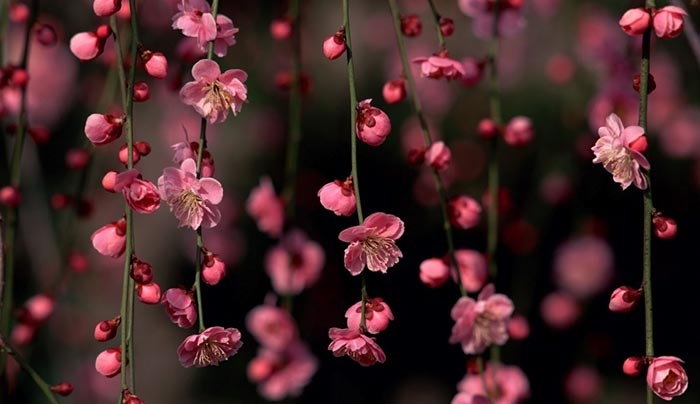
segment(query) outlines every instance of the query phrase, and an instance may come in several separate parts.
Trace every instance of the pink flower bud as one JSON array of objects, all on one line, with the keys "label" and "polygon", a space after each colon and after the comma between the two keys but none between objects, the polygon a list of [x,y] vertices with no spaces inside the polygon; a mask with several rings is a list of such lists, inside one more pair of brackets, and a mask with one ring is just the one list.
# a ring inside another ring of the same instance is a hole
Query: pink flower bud
[{"label": "pink flower bud", "polygon": [[413,148],[409,150],[407,158],[409,164],[414,165],[416,166],[421,165],[425,162],[425,150],[421,148]]},{"label": "pink flower bud", "polygon": [[51,25],[47,24],[37,23],[34,29],[34,34],[37,41],[41,44],[45,46],[50,47],[54,46],[57,42],[57,35],[55,29]]},{"label": "pink flower bud", "polygon": [[[126,166],[128,165],[128,147],[125,143],[125,145],[121,146],[118,153],[118,157],[120,162]],[[137,164],[140,160],[141,156],[136,148],[132,148],[132,158],[133,164]]]},{"label": "pink flower bud", "polygon": [[121,316],[117,316],[112,319],[100,321],[95,327],[94,332],[94,339],[97,341],[102,342],[110,340],[116,336],[116,333],[121,321]]},{"label": "pink flower bud", "polygon": [[120,347],[115,347],[113,348],[109,348],[101,352],[97,357],[95,363],[95,370],[104,376],[110,378],[115,376],[121,372],[121,351]]},{"label": "pink flower bud", "polygon": [[619,21],[619,25],[626,34],[631,36],[636,35],[642,35],[646,30],[648,28],[651,21],[651,17],[648,11],[643,8],[634,8],[625,12]]},{"label": "pink flower bud", "polygon": [[629,148],[636,151],[640,153],[644,153],[648,147],[648,142],[646,136],[642,135],[634,141],[630,143]]},{"label": "pink flower bud", "polygon": [[640,374],[645,365],[645,360],[641,357],[628,357],[623,363],[622,369],[625,374],[629,376],[636,376]]},{"label": "pink flower bud", "polygon": [[[655,90],[656,89],[656,85],[654,77],[651,73],[648,76],[647,90],[647,94],[649,94]],[[633,78],[633,88],[638,94],[640,90],[641,81],[641,78],[639,73],[637,73]]]},{"label": "pink flower bud", "polygon": [[667,6],[657,10],[653,17],[653,25],[656,35],[661,38],[669,39],[677,37],[682,32],[684,24],[684,17],[688,14],[682,8],[675,6]]},{"label": "pink flower bud", "polygon": [[[390,321],[394,319],[393,315],[388,305],[380,298],[366,299],[365,306],[365,319],[366,331],[372,334],[377,334],[385,330],[388,326]],[[355,304],[348,309],[345,314],[347,321],[348,328],[354,330],[360,330],[361,321],[362,301]]]},{"label": "pink flower bud", "polygon": [[323,52],[326,58],[333,60],[341,56],[345,52],[346,48],[345,37],[344,31],[342,28],[333,35],[326,38],[323,43]]},{"label": "pink flower bud", "polygon": [[191,328],[195,323],[197,319],[197,312],[194,300],[192,294],[182,288],[171,288],[165,292],[162,299],[162,303],[165,307],[166,312],[173,323],[178,325],[181,328]]},{"label": "pink flower bud", "polygon": [[665,217],[659,214],[654,216],[652,220],[654,228],[654,232],[657,237],[661,239],[672,239],[676,237],[677,231],[677,224],[675,220],[671,218]]},{"label": "pink flower bud", "polygon": [[9,6],[9,19],[13,22],[18,24],[22,24],[26,22],[30,14],[29,8],[27,4],[16,2],[11,2]]},{"label": "pink flower bud", "polygon": [[28,346],[32,341],[36,333],[37,329],[37,325],[32,323],[25,323],[19,322],[14,325],[11,332],[10,339],[11,344],[17,347],[21,347]]},{"label": "pink flower bud", "polygon": [[70,383],[63,381],[58,384],[50,387],[50,389],[52,392],[61,396],[68,396],[73,392],[74,388]]},{"label": "pink flower bud", "polygon": [[27,300],[24,304],[24,308],[30,321],[37,324],[46,321],[54,311],[55,303],[53,298],[44,294],[38,294]]},{"label": "pink flower bud", "polygon": [[147,83],[143,81],[139,81],[134,83],[133,92],[133,100],[136,102],[144,102],[150,98],[150,91],[149,87]]},{"label": "pink flower bud", "polygon": [[451,18],[442,17],[439,22],[439,26],[441,33],[444,37],[448,37],[452,35],[453,34],[455,29],[454,22]]},{"label": "pink flower bud", "polygon": [[161,291],[159,286],[156,282],[151,282],[151,283],[143,285],[140,284],[136,286],[136,290],[138,299],[142,302],[146,304],[158,304],[161,300]]},{"label": "pink flower bud", "polygon": [[147,73],[151,76],[155,78],[161,79],[167,76],[168,63],[165,55],[159,52],[143,51],[141,55],[142,62],[144,63],[144,67]]},{"label": "pink flower bud", "polygon": [[356,211],[356,202],[353,185],[352,177],[348,177],[345,181],[336,180],[325,185],[319,190],[317,194],[323,207],[328,210],[332,211],[339,216],[350,216]]},{"label": "pink flower bud", "polygon": [[511,318],[509,322],[507,327],[508,333],[511,339],[516,340],[522,340],[528,337],[530,332],[530,327],[528,322],[526,318],[519,314],[514,314]]},{"label": "pink flower bud", "polygon": [[659,356],[651,359],[647,371],[646,381],[650,389],[658,396],[664,400],[668,401],[683,394],[686,390],[688,386],[688,378],[686,373],[681,365],[683,361],[677,357],[669,356]]},{"label": "pink flower bud", "polygon": [[283,40],[287,39],[291,36],[292,32],[292,21],[288,18],[284,17],[282,18],[278,18],[273,20],[270,25],[270,33],[272,38],[276,40]]},{"label": "pink flower bud", "polygon": [[622,313],[631,311],[634,307],[643,293],[642,289],[636,289],[626,286],[615,288],[611,296],[609,304],[609,309],[614,312]]},{"label": "pink flower bud", "polygon": [[123,393],[122,404],[144,404],[143,400],[142,400],[136,395],[132,393],[127,390],[126,389]]},{"label": "pink flower bud", "polygon": [[153,279],[153,273],[152,266],[148,263],[140,260],[134,257],[131,264],[130,277],[134,280],[136,284],[141,285],[145,285],[151,283]]},{"label": "pink flower bud", "polygon": [[405,80],[402,78],[397,79],[389,81],[384,84],[382,93],[385,101],[389,104],[395,104],[400,102],[404,100],[406,96]]},{"label": "pink flower bud", "polygon": [[122,1],[120,0],[94,0],[93,5],[93,10],[95,14],[99,17],[108,17],[114,14],[121,9]]},{"label": "pink flower bud", "polygon": [[98,26],[96,30],[95,31],[96,36],[101,40],[105,40],[113,34],[113,32],[110,27],[110,26],[106,24],[101,24],[103,25]]},{"label": "pink flower bud", "polygon": [[432,288],[438,287],[445,283],[449,279],[450,271],[448,266],[442,258],[431,258],[423,261],[420,265],[420,269],[419,276],[421,281],[428,286]]},{"label": "pink flower bud", "polygon": [[87,150],[79,148],[74,148],[76,149],[71,149],[67,152],[65,161],[68,168],[74,170],[82,170],[86,167],[88,163],[90,158],[90,154]]},{"label": "pink flower bud", "polygon": [[448,215],[451,224],[457,228],[463,229],[467,229],[475,227],[479,223],[482,209],[479,203],[474,199],[465,195],[460,195],[451,198],[448,202]]},{"label": "pink flower bud", "polygon": [[27,71],[24,69],[18,67],[13,69],[12,67],[9,79],[9,84],[14,87],[18,88],[22,88],[26,86],[28,82],[29,78]]},{"label": "pink flower bud", "polygon": [[408,37],[414,37],[420,35],[422,31],[422,24],[419,16],[413,14],[405,17],[401,17],[401,30],[404,35]]},{"label": "pink flower bud", "polygon": [[107,25],[102,24],[98,27],[95,32],[80,32],[72,37],[69,44],[71,52],[80,60],[87,61],[94,59],[102,53],[107,39],[112,33],[111,28]]},{"label": "pink flower bud", "polygon": [[125,235],[126,231],[126,220],[123,218],[118,221],[110,223],[98,229],[91,235],[91,239],[93,246],[100,254],[116,258],[120,257],[124,252],[126,245],[126,239]]},{"label": "pink flower bud", "polygon": [[114,186],[114,191],[122,193],[127,203],[132,210],[138,213],[145,214],[150,214],[159,208],[160,204],[160,194],[157,187],[152,183],[142,179],[141,175],[137,169],[131,169],[117,175]]},{"label": "pink flower bud", "polygon": [[116,192],[114,188],[116,180],[118,173],[117,171],[112,170],[110,171],[109,171],[103,176],[101,184],[105,190],[112,193]]},{"label": "pink flower bud", "polygon": [[51,196],[51,205],[54,209],[59,210],[65,209],[72,204],[73,198],[69,195],[61,193],[56,193]]},{"label": "pink flower bud", "polygon": [[7,207],[12,208],[16,207],[20,204],[21,200],[21,195],[17,187],[8,185],[0,188],[0,204]]},{"label": "pink flower bud", "polygon": [[226,274],[226,269],[225,264],[219,255],[206,251],[203,258],[203,263],[201,275],[204,282],[210,285],[216,285]]},{"label": "pink flower bud", "polygon": [[151,151],[151,147],[149,143],[145,141],[136,141],[133,146],[136,152],[141,155],[145,156],[149,155]]},{"label": "pink flower bud", "polygon": [[87,119],[84,130],[87,138],[94,145],[102,145],[110,143],[121,136],[124,122],[126,118],[125,115],[118,116],[110,114],[90,114]]},{"label": "pink flower bud", "polygon": [[519,147],[528,145],[532,140],[534,133],[531,120],[529,118],[521,116],[513,117],[506,126],[503,137],[505,142],[510,146]]},{"label": "pink flower bud", "polygon": [[445,145],[443,141],[437,141],[432,144],[426,151],[424,156],[425,160],[429,165],[437,170],[444,170],[448,168],[451,162],[451,152],[449,148]]},{"label": "pink flower bud", "polygon": [[386,113],[379,109],[370,105],[372,99],[366,99],[358,103],[357,107],[356,130],[357,137],[365,143],[371,146],[378,146],[382,144],[391,131],[391,123],[389,118]]},{"label": "pink flower bud", "polygon": [[480,137],[484,139],[491,139],[495,137],[499,132],[498,128],[493,120],[487,118],[483,118],[478,124],[477,132]]}]

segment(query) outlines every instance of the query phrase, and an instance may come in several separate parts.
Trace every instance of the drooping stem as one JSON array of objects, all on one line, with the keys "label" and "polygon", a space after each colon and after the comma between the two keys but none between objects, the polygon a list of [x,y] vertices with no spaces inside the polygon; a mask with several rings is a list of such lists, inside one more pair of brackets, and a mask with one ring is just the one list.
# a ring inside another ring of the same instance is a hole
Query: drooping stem
[{"label": "drooping stem", "polygon": [[[401,27],[400,15],[396,0],[387,0],[393,17],[394,29],[403,69],[412,103],[415,114],[418,118],[423,135],[426,148],[430,147],[432,143],[427,122],[423,113],[421,103],[416,88],[415,82],[409,64],[405,45],[402,34]],[[447,197],[445,188],[440,177],[437,169],[432,168],[432,172],[436,190],[439,196],[439,198],[448,252],[452,266],[459,269],[454,252],[454,244],[452,234],[452,227],[449,218],[447,206]],[[466,291],[462,284],[460,271],[456,269],[457,281],[462,296],[466,296]]]},{"label": "drooping stem", "polygon": [[431,10],[432,15],[434,20],[438,38],[441,51],[446,49],[446,42],[440,26],[441,17],[435,5],[433,0],[428,0]]},{"label": "drooping stem", "polygon": [[357,214],[360,226],[364,220],[359,189],[359,180],[357,162],[357,141],[356,130],[357,108],[358,103],[356,94],[352,48],[349,13],[349,0],[343,0],[343,27],[345,35],[348,75],[350,103],[350,126],[351,148],[351,159],[353,183],[357,208]]},{"label": "drooping stem", "polygon": [[[496,279],[498,270],[496,256],[498,241],[499,211],[499,190],[500,186],[499,171],[499,137],[495,136],[489,142],[488,169],[488,185],[489,201],[487,221],[487,259],[489,270],[489,274],[492,279]],[[498,34],[498,6],[495,6],[494,17],[493,37],[490,42],[488,58],[489,74],[489,96],[490,118],[493,123],[496,127],[501,127],[503,120],[501,112],[500,89],[498,74],[497,63],[500,42]]]},{"label": "drooping stem", "polygon": [[17,351],[7,343],[2,335],[0,335],[0,350],[5,354],[10,354],[23,370],[29,374],[37,386],[43,393],[49,403],[54,404],[59,404],[59,403],[50,387],[36,371],[31,366],[27,360]]}]

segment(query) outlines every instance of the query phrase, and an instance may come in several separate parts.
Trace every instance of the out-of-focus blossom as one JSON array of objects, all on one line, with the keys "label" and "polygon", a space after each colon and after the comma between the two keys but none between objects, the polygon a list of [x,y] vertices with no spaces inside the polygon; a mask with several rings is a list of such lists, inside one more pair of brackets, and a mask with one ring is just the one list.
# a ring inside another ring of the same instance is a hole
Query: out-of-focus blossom
[{"label": "out-of-focus blossom", "polygon": [[180,363],[184,367],[203,367],[213,365],[217,365],[221,362],[226,360],[231,356],[237,353],[240,348],[243,344],[241,341],[241,333],[235,328],[225,328],[218,326],[206,328],[200,333],[189,336],[181,343],[177,350]]},{"label": "out-of-focus blossom", "polygon": [[459,195],[451,198],[448,202],[448,214],[451,225],[461,229],[467,229],[475,227],[479,223],[482,209],[480,204],[474,199],[465,195]]},{"label": "out-of-focus blossom", "polygon": [[319,278],[325,262],[325,254],[321,246],[317,243],[308,239],[305,233],[297,229],[293,229],[285,236],[278,245],[269,250],[265,258],[265,269],[272,282],[273,290],[282,295],[295,295],[312,286]]},{"label": "out-of-focus blossom", "polygon": [[449,279],[450,273],[450,268],[443,258],[431,258],[423,261],[420,265],[420,269],[419,276],[421,281],[428,286],[432,288],[440,286]]},{"label": "out-of-focus blossom", "polygon": [[236,116],[241,110],[243,105],[247,100],[247,89],[244,83],[247,79],[247,73],[239,69],[230,69],[222,73],[218,64],[212,60],[202,59],[192,67],[192,75],[194,80],[185,84],[180,91],[181,100],[187,105],[193,106],[196,111],[210,123],[225,122],[230,109]]},{"label": "out-of-focus blossom", "polygon": [[[477,374],[468,374],[458,383],[458,391],[483,397],[489,395],[493,398],[493,404],[517,404],[525,401],[530,395],[530,386],[526,374],[518,367],[499,364],[491,364],[485,371],[483,377],[485,377],[488,392],[484,391],[484,382],[481,375]],[[473,404],[480,403],[480,401],[474,401]]]},{"label": "out-of-focus blossom", "polygon": [[384,85],[382,90],[382,94],[385,101],[389,104],[396,104],[402,101],[406,98],[406,88],[405,79],[401,78],[393,80],[387,81]]},{"label": "out-of-focus blossom", "polygon": [[259,350],[257,356],[249,362],[247,371],[249,379],[253,382],[258,384],[258,390],[262,396],[268,400],[281,400],[287,397],[295,397],[300,395],[304,387],[308,384],[318,368],[318,361],[304,344],[296,340],[282,351],[275,350],[264,347]]},{"label": "out-of-focus blossom", "polygon": [[[457,249],[454,254],[457,263],[462,284],[465,290],[470,293],[474,293],[482,289],[488,279],[488,275],[486,259],[483,254],[475,250],[467,249]],[[457,281],[456,272],[452,272],[455,283]]]},{"label": "out-of-focus blossom", "polygon": [[438,54],[427,57],[421,57],[413,59],[412,62],[420,65],[420,71],[421,77],[425,77],[435,79],[445,78],[447,80],[458,80],[467,73],[462,63],[449,57],[446,52],[443,52]]},{"label": "out-of-focus blossom", "polygon": [[532,142],[534,135],[534,130],[532,122],[529,118],[522,116],[516,116],[509,121],[505,127],[503,134],[503,138],[506,144],[516,147],[520,147],[525,146]]},{"label": "out-of-focus blossom", "polygon": [[[372,298],[366,300],[365,307],[365,323],[367,332],[371,334],[377,334],[385,330],[388,326],[390,321],[394,319],[393,313],[387,304],[380,298]],[[347,321],[348,328],[353,329],[360,330],[361,323],[362,301],[355,304],[348,309],[345,314]]]},{"label": "out-of-focus blossom", "polygon": [[122,4],[122,0],[93,0],[93,10],[98,17],[106,17],[110,16],[114,14],[121,9]]},{"label": "out-of-focus blossom", "polygon": [[248,330],[263,347],[276,351],[282,351],[293,344],[298,337],[298,332],[294,320],[286,310],[267,304],[254,307],[248,314],[246,318],[246,326]]},{"label": "out-of-focus blossom", "polygon": [[566,329],[573,325],[580,315],[580,307],[574,298],[567,294],[562,292],[553,292],[546,296],[542,301],[540,307],[540,312],[542,317],[546,324],[555,329]]},{"label": "out-of-focus blossom", "polygon": [[442,141],[438,141],[433,143],[425,152],[425,162],[432,167],[437,170],[444,170],[448,168],[451,162],[451,152],[448,146]]},{"label": "out-of-focus blossom", "polygon": [[573,368],[565,378],[564,387],[566,394],[570,401],[576,403],[591,403],[600,402],[603,386],[603,381],[598,371],[594,367],[580,365]]},{"label": "out-of-focus blossom", "polygon": [[498,14],[497,28],[499,37],[508,37],[513,36],[521,31],[525,27],[525,22],[522,13],[522,1],[505,1],[494,3],[489,0],[458,0],[458,5],[462,13],[474,19],[472,24],[474,35],[481,39],[489,39],[493,34],[493,28],[495,16],[494,4],[499,7]]},{"label": "out-of-focus blossom", "polygon": [[246,204],[246,209],[248,213],[257,223],[259,229],[271,237],[277,238],[281,235],[284,224],[284,204],[280,197],[276,195],[272,182],[267,176],[260,180],[260,185],[252,190]]},{"label": "out-of-focus blossom", "polygon": [[604,240],[593,236],[580,236],[565,242],[555,251],[554,264],[554,275],[557,286],[568,292],[578,299],[587,299],[606,289],[613,275],[613,263],[614,259],[612,249]]},{"label": "out-of-focus blossom", "polygon": [[338,357],[346,355],[363,366],[369,366],[378,362],[383,364],[386,359],[386,355],[380,346],[372,338],[360,333],[358,330],[350,329],[331,328],[329,331],[329,338],[333,339],[328,348],[332,352],[334,356]]},{"label": "out-of-focus blossom", "polygon": [[238,33],[239,29],[235,27],[231,19],[225,15],[219,14],[216,17],[216,27],[217,33],[214,42],[214,54],[220,57],[225,57],[229,47],[234,45],[236,43],[235,34]]},{"label": "out-of-focus blossom", "polygon": [[395,241],[402,236],[404,229],[404,223],[396,216],[379,212],[368,216],[362,225],[351,227],[342,231],[339,235],[339,239],[350,244],[345,250],[344,259],[345,266],[353,276],[361,273],[365,266],[371,271],[379,271],[386,273],[387,269],[395,265],[403,255],[400,249],[396,246]]}]

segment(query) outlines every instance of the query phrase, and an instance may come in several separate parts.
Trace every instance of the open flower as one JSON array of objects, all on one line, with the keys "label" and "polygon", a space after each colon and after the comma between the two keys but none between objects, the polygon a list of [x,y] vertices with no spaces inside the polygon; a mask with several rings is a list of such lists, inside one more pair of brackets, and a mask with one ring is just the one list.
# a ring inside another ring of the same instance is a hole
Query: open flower
[{"label": "open flower", "polygon": [[182,288],[170,288],[162,296],[161,302],[165,307],[166,312],[172,322],[176,324],[181,328],[188,328],[192,327],[197,319],[197,311],[192,294]]},{"label": "open flower", "polygon": [[160,204],[160,198],[157,187],[149,181],[143,180],[137,169],[131,169],[117,175],[115,181],[114,190],[117,192],[122,192],[128,205],[136,212],[144,214],[148,214],[153,212],[159,208]]},{"label": "open flower", "polygon": [[334,356],[338,357],[346,355],[363,366],[369,366],[377,362],[382,363],[386,361],[386,356],[380,346],[371,338],[354,329],[349,329],[331,328],[329,331],[329,336],[332,340],[328,348],[332,351]]},{"label": "open flower", "polygon": [[421,77],[425,77],[435,79],[445,78],[446,80],[459,79],[465,74],[465,70],[463,64],[456,60],[449,58],[445,52],[443,52],[438,54],[427,57],[421,57],[413,59],[413,63],[420,64],[421,72]]},{"label": "open flower", "polygon": [[366,266],[371,271],[380,271],[384,273],[391,267],[396,264],[403,255],[394,242],[404,233],[404,223],[396,216],[379,212],[368,216],[362,225],[351,227],[342,231],[339,235],[339,240],[351,243],[345,250],[344,258],[345,266],[352,275],[358,275]]},{"label": "open flower", "polygon": [[299,341],[294,341],[283,350],[279,351],[265,347],[260,348],[256,357],[249,362],[247,371],[249,379],[258,384],[258,392],[268,400],[275,401],[281,400],[288,396],[295,397],[300,395],[303,389],[310,381],[318,367],[318,361],[304,344]]},{"label": "open flower", "polygon": [[184,36],[196,38],[200,47],[204,47],[208,41],[214,40],[217,36],[217,28],[216,21],[212,15],[210,6],[208,2],[204,0],[182,0],[178,5],[178,12],[172,18],[172,28],[181,30]]},{"label": "open flower", "polygon": [[319,278],[325,262],[325,253],[319,244],[307,238],[306,234],[298,229],[293,229],[284,237],[278,245],[269,250],[265,258],[265,269],[271,280],[274,290],[281,295],[295,295],[312,286]]},{"label": "open flower", "polygon": [[666,401],[670,401],[671,399],[684,393],[688,386],[688,378],[686,373],[681,365],[683,361],[677,357],[669,356],[660,356],[652,359],[647,370],[647,375],[646,379],[649,387],[655,394]]},{"label": "open flower", "polygon": [[214,326],[206,329],[199,334],[195,334],[187,337],[180,345],[177,349],[180,363],[184,367],[202,367],[212,365],[217,365],[221,362],[226,360],[231,356],[237,353],[243,343],[240,341],[241,337],[241,333],[236,328],[229,328],[225,329],[219,326]]},{"label": "open flower", "polygon": [[648,170],[650,166],[648,161],[640,151],[638,145],[646,145],[643,128],[639,126],[624,126],[621,120],[614,112],[606,117],[606,124],[598,130],[599,138],[592,149],[595,155],[592,163],[602,163],[604,168],[613,175],[613,180],[621,185],[624,191],[632,183],[640,189],[646,189],[647,185],[646,179],[640,168]]},{"label": "open flower", "polygon": [[210,123],[222,122],[227,118],[229,109],[236,115],[241,109],[243,104],[247,99],[247,89],[244,83],[247,78],[247,73],[239,69],[230,69],[222,74],[218,64],[212,60],[202,59],[193,66],[192,73],[194,80],[185,84],[180,91],[181,100],[186,104],[193,106],[196,111]]},{"label": "open flower", "polygon": [[162,198],[169,204],[171,211],[179,220],[179,226],[189,226],[196,231],[201,225],[210,228],[216,226],[221,218],[220,210],[215,206],[220,203],[223,197],[223,189],[221,184],[216,180],[210,177],[198,179],[196,173],[196,164],[193,159],[189,158],[184,160],[180,168],[170,167],[165,168],[162,175],[158,180],[158,187]]}]

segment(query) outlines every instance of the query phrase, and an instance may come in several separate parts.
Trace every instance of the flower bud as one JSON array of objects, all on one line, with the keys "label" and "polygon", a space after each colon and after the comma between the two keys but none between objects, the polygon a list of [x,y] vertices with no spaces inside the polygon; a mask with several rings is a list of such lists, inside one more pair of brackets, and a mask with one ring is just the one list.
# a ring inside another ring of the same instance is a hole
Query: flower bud
[{"label": "flower bud", "polygon": [[153,275],[152,266],[148,263],[141,261],[137,258],[134,257],[131,264],[130,277],[134,280],[136,284],[141,285],[145,285],[151,283],[153,279]]},{"label": "flower bud", "polygon": [[[656,85],[654,77],[650,72],[648,76],[647,90],[647,94],[649,94],[655,90],[656,89]],[[638,94],[640,90],[641,81],[641,78],[639,73],[637,73],[633,78],[633,88]]]},{"label": "flower bud", "polygon": [[21,195],[17,187],[8,185],[0,188],[0,204],[7,207],[12,208],[16,207],[20,204],[21,200]]},{"label": "flower bud", "polygon": [[665,217],[658,214],[653,217],[652,221],[654,228],[654,232],[657,237],[661,239],[672,239],[676,236],[677,230],[677,224],[675,220],[671,218]]},{"label": "flower bud", "polygon": [[420,148],[412,148],[409,152],[407,158],[409,164],[418,166],[419,165],[423,164],[425,160],[425,150]]},{"label": "flower bud", "polygon": [[167,76],[168,63],[165,55],[159,52],[144,51],[141,55],[141,58],[144,64],[144,68],[149,75],[155,78],[161,79]]},{"label": "flower bud", "polygon": [[43,126],[29,126],[28,133],[35,143],[39,145],[44,144],[50,139],[51,135],[49,129]]},{"label": "flower bud", "polygon": [[498,128],[493,120],[485,118],[478,123],[477,132],[480,137],[484,139],[490,139],[495,137],[499,132]]},{"label": "flower bud", "polygon": [[414,37],[420,35],[422,31],[422,24],[419,17],[414,14],[405,17],[401,17],[401,30],[404,35],[408,37]]},{"label": "flower bud", "polygon": [[[126,144],[120,147],[118,154],[118,157],[121,163],[125,165],[125,166],[128,165],[128,147]],[[132,148],[132,156],[133,164],[137,164],[140,160],[141,156],[136,148]]]},{"label": "flower bud", "polygon": [[682,8],[675,6],[666,6],[656,11],[653,18],[653,27],[656,34],[659,38],[669,39],[677,37],[682,32],[684,25],[684,16],[688,15]]},{"label": "flower bud", "polygon": [[451,162],[451,152],[449,148],[445,145],[443,141],[437,141],[432,144],[425,152],[425,161],[433,168],[439,171],[444,170],[448,168]]},{"label": "flower bud", "polygon": [[101,352],[97,357],[95,363],[95,367],[98,373],[99,373],[106,377],[110,378],[115,376],[121,372],[121,351],[120,347],[115,347],[113,348],[109,348]]},{"label": "flower bud", "polygon": [[611,296],[609,304],[609,309],[614,312],[622,313],[631,311],[634,307],[643,293],[642,289],[636,289],[626,286],[615,288]]},{"label": "flower bud", "polygon": [[625,12],[619,21],[619,25],[626,34],[631,36],[636,35],[642,35],[646,30],[648,28],[651,21],[651,16],[647,10],[643,8],[634,8]]},{"label": "flower bud", "polygon": [[395,104],[400,102],[404,100],[406,96],[405,80],[402,78],[397,79],[389,81],[384,84],[382,92],[384,100],[389,104]]},{"label": "flower bud", "polygon": [[114,188],[115,187],[116,179],[118,172],[114,170],[111,170],[106,173],[103,177],[101,182],[103,187],[106,191],[114,193],[115,192],[116,192]]},{"label": "flower bud", "polygon": [[80,148],[75,148],[69,150],[66,154],[65,163],[68,168],[74,170],[84,170],[88,163],[90,158],[90,154],[87,150]]},{"label": "flower bud", "polygon": [[333,35],[326,38],[323,43],[323,52],[326,58],[330,60],[336,59],[344,53],[346,49],[345,36],[344,29],[341,28]]},{"label": "flower bud", "polygon": [[219,255],[204,250],[203,263],[201,275],[204,282],[210,285],[216,285],[225,276],[226,272],[225,264]]},{"label": "flower bud", "polygon": [[439,22],[439,26],[441,33],[444,37],[448,37],[452,35],[453,34],[455,29],[454,22],[451,18],[442,17]]},{"label": "flower bud", "polygon": [[531,142],[534,135],[534,131],[531,120],[529,118],[522,116],[518,116],[511,119],[506,126],[503,136],[504,140],[508,145],[516,147],[526,146]]},{"label": "flower bud", "polygon": [[371,99],[366,99],[358,103],[357,107],[356,128],[356,135],[365,143],[371,146],[378,146],[382,144],[390,133],[391,129],[391,122],[388,116],[385,112],[378,108],[371,106]]},{"label": "flower bud", "polygon": [[148,284],[138,284],[136,287],[137,296],[140,301],[146,304],[158,304],[161,299],[161,291],[159,286],[156,282],[152,282]]},{"label": "flower bud", "polygon": [[51,25],[47,24],[37,23],[34,28],[34,34],[37,41],[41,44],[45,46],[50,47],[54,46],[57,42],[57,35],[55,29]]},{"label": "flower bud", "polygon": [[133,92],[133,100],[136,102],[144,102],[150,98],[150,91],[149,87],[147,83],[143,81],[139,81],[134,83]]},{"label": "flower bud", "polygon": [[625,374],[629,376],[636,376],[640,374],[645,365],[645,360],[641,357],[628,357],[623,363],[622,369]]},{"label": "flower bud", "polygon": [[94,0],[93,5],[93,10],[95,14],[99,17],[108,17],[114,14],[121,9],[122,1],[120,0]]},{"label": "flower bud", "polygon": [[58,384],[50,387],[50,390],[55,393],[61,396],[68,396],[73,392],[74,388],[70,383],[63,381]]},{"label": "flower bud", "polygon": [[278,18],[273,20],[270,25],[270,33],[272,38],[276,40],[283,40],[287,39],[291,36],[293,27],[292,22],[289,18],[284,17],[282,18]]},{"label": "flower bud", "polygon": [[102,342],[107,341],[115,337],[119,326],[121,321],[121,316],[117,316],[112,319],[100,321],[95,327],[94,332],[94,340]]},{"label": "flower bud", "polygon": [[425,260],[420,264],[419,275],[421,282],[432,288],[438,287],[445,283],[449,279],[450,271],[448,266],[442,258],[431,258],[426,260]]},{"label": "flower bud", "polygon": [[474,199],[465,195],[459,195],[451,198],[448,202],[448,216],[451,224],[457,228],[463,229],[467,229],[475,227],[479,223],[482,209],[480,204]]}]

